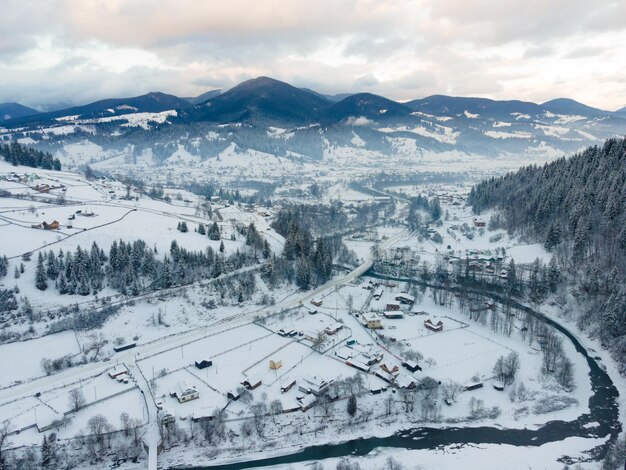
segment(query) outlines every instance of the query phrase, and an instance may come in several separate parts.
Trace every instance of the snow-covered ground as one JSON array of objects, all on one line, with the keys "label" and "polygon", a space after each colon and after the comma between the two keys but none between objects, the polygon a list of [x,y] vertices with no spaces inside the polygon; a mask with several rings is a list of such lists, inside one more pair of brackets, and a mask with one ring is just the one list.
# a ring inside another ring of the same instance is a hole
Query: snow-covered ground
[{"label": "snow-covered ground", "polygon": [[[367,392],[359,396],[360,416],[372,417],[352,427],[345,426],[345,400],[333,404],[337,418],[327,423],[320,407],[277,416],[266,439],[223,443],[218,448],[220,461],[241,458],[241,444],[247,444],[254,459],[268,454],[268,445],[290,452],[300,446],[368,436],[384,436],[425,423],[430,426],[463,425],[476,401],[501,410],[497,418],[477,421],[482,425],[533,429],[551,420],[573,420],[587,411],[591,390],[586,361],[564,340],[565,355],[574,362],[575,389],[567,394],[542,377],[538,346],[522,339],[516,327],[511,337],[494,333],[488,325],[468,319],[454,298],[447,306],[434,300],[430,292],[417,292],[414,306],[402,306],[404,318],[388,319],[382,314],[407,285],[385,286],[381,299],[374,299],[366,278],[358,277],[345,284],[334,281],[314,295],[321,305],[310,304],[312,294],[284,285],[272,292],[255,272],[257,292],[244,303],[221,299],[211,280],[180,290],[133,299],[94,332],[64,332],[42,337],[50,321],[23,322],[5,328],[36,339],[0,345],[0,356],[17,360],[0,361],[0,387],[27,386],[30,394],[0,402],[0,414],[22,430],[11,445],[40,445],[43,436],[31,425],[68,414],[70,422],[54,428],[61,440],[86,432],[88,419],[102,413],[117,430],[122,410],[145,424],[156,403],[133,379],[127,385],[111,379],[103,372],[123,356],[151,383],[151,392],[181,427],[189,428],[192,417],[210,416],[216,408],[226,408],[226,426],[237,434],[242,420],[252,416],[251,403],[227,399],[247,379],[260,379],[261,385],[252,392],[252,403],[279,401],[284,410],[296,408],[304,394],[297,388],[307,376],[337,382],[360,375]],[[0,176],[23,175],[20,181],[1,179],[0,188],[12,194],[0,199],[0,237],[7,241],[2,250],[10,259],[3,287],[16,289],[40,312],[74,304],[94,309],[100,298],[57,295],[53,285],[43,292],[33,286],[38,252],[89,248],[94,241],[107,252],[112,241],[142,239],[161,256],[168,252],[172,239],[187,250],[219,249],[220,243],[196,232],[197,225],[218,223],[227,255],[247,249],[236,227],[253,223],[278,257],[285,240],[269,226],[275,209],[215,203],[209,216],[205,200],[173,184],[164,187],[170,202],[149,198],[113,179],[86,180],[74,173],[27,169],[0,162]],[[344,240],[362,262],[368,260],[376,243],[387,243],[382,255],[392,261],[398,252],[434,265],[456,259],[479,259],[502,255],[506,264],[513,258],[518,266],[550,257],[540,244],[530,245],[502,230],[488,230],[489,213],[477,221],[463,202],[470,184],[403,185],[387,188],[390,192],[441,198],[443,221],[429,227],[441,236],[441,242],[409,232],[392,221]],[[284,187],[304,191],[315,181],[325,186],[323,202],[340,201],[350,207],[372,203],[373,197],[350,188],[349,180],[372,173],[372,154],[345,148],[328,149],[321,168],[295,160],[242,151],[231,145],[216,160],[199,162],[183,147],[165,165],[173,180],[200,176],[209,169],[223,172],[223,182],[234,176],[232,171],[251,172],[250,157],[264,163],[254,166],[254,175],[276,178],[299,172]],[[441,448],[435,451],[378,450],[358,460],[363,468],[379,468],[390,454],[409,467],[417,460],[423,468],[458,468],[459,462],[478,462],[484,455],[504,452],[511,463],[504,468],[561,468],[555,459],[564,454],[575,456],[602,441],[572,437],[564,442],[526,448],[486,445]],[[461,386],[477,380],[485,384],[478,390],[460,392],[448,406],[438,397],[436,423],[417,412],[405,414],[398,398],[391,417],[382,417],[383,401],[400,395],[390,388],[378,395],[368,393],[387,385],[378,375],[383,363],[388,370],[397,367],[406,380],[418,382],[427,377]],[[41,361],[66,356],[89,361],[91,333],[102,333],[107,340],[98,358],[111,361],[86,364],[84,377],[77,367],[67,382],[33,392],[38,383],[47,383]],[[493,368],[498,357],[517,351],[522,364],[514,384],[503,392],[494,389]],[[214,457],[193,446],[169,450],[159,457],[163,464],[211,462]],[[421,156],[427,171],[455,172],[462,167],[463,155],[456,152],[438,161]],[[567,408],[547,413],[534,412],[533,406],[539,399],[563,394],[573,399]],[[401,365],[399,344],[423,354],[422,371],[411,373]],[[200,397],[182,404],[169,393],[180,384],[196,387]],[[82,388],[88,406],[74,413],[69,402],[70,389]],[[489,172],[510,169],[514,164],[505,161],[470,171],[472,181]],[[364,314],[379,317],[387,343],[362,323]],[[112,353],[114,341],[137,343],[141,355]],[[523,382],[528,396],[511,400],[510,391]],[[443,331],[435,333],[424,326],[424,320],[443,321]],[[360,370],[365,358],[382,353],[382,362]],[[32,227],[55,219],[61,224],[55,231]],[[98,296],[122,301],[120,294],[106,287]],[[311,335],[340,327],[319,344]],[[283,394],[280,386],[295,379],[297,385]],[[197,369],[195,361],[212,360],[210,368]],[[176,230],[182,220],[190,227],[186,234]],[[98,148],[86,147],[78,150],[98,156]],[[262,296],[274,297],[275,306],[262,303]],[[441,127],[435,131],[446,138],[455,138]],[[16,279],[12,273],[24,263],[24,272]],[[323,465],[334,466],[337,461],[328,459]],[[284,200],[301,200],[287,193]],[[418,160],[407,156],[404,165]],[[407,210],[401,202],[396,213]],[[101,169],[112,162],[103,159]]]}]

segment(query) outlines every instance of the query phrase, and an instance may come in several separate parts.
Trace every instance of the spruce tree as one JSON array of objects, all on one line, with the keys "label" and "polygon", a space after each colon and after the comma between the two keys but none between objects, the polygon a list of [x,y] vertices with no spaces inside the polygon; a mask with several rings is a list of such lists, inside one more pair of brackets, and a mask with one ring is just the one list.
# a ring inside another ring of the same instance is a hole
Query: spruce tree
[{"label": "spruce tree", "polygon": [[43,291],[47,289],[48,285],[47,286],[46,271],[44,266],[44,262],[43,255],[39,251],[38,262],[36,269],[35,284],[38,289]]}]

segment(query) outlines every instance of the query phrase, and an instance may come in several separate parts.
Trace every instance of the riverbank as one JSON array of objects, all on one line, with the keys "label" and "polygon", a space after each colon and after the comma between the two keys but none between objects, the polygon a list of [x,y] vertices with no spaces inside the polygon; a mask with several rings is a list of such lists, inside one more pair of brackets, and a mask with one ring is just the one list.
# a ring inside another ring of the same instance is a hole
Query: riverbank
[{"label": "riverbank", "polygon": [[[245,446],[237,446],[219,454],[212,450],[184,448],[172,449],[162,455],[161,461],[165,467],[187,468],[191,466],[230,470],[279,465],[301,465],[305,462],[333,456],[338,458],[344,455],[368,455],[382,447],[425,449],[462,449],[467,447],[458,443],[475,443],[467,448],[485,445],[492,445],[503,442],[508,446],[525,448],[528,444],[535,447],[541,444],[549,444],[548,449],[554,449],[558,443],[578,435],[588,450],[605,443],[607,434],[614,431],[615,419],[614,412],[623,418],[623,409],[617,412],[617,406],[608,406],[618,393],[610,378],[586,352],[581,338],[570,332],[571,328],[564,328],[548,315],[546,321],[554,325],[561,331],[566,330],[570,345],[580,353],[589,366],[588,374],[592,382],[593,395],[588,402],[591,409],[568,421],[553,421],[546,426],[532,418],[517,429],[494,424],[480,427],[476,423],[460,428],[449,428],[450,424],[440,423],[393,434],[394,430],[421,424],[414,421],[403,421],[401,414],[389,418],[394,422],[386,422],[382,429],[371,425],[364,427],[356,426],[349,430],[345,429],[331,435],[321,431],[313,435],[291,436],[270,443],[266,446],[252,451],[246,446],[245,462],[240,456]],[[319,445],[302,448],[314,439]],[[337,443],[337,434],[342,436],[342,442]],[[544,312],[534,312],[540,317]],[[570,457],[580,455],[575,452]]]}]

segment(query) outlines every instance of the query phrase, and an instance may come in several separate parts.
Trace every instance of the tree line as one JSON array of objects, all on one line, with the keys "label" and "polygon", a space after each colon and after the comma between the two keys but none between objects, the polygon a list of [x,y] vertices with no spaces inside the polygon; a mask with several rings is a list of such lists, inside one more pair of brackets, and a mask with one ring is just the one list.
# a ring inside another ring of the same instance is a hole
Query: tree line
[{"label": "tree line", "polygon": [[9,144],[0,144],[0,155],[8,162],[9,162],[15,166],[22,165],[37,168],[60,171],[62,168],[60,161],[52,156],[50,153],[41,151],[30,147],[24,146],[15,141],[14,141]]}]

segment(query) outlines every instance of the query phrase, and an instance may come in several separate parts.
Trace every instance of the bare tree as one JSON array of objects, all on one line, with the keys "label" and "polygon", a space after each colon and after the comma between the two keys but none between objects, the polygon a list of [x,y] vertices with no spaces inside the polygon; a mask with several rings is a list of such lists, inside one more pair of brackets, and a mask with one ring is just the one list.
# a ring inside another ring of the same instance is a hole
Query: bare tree
[{"label": "bare tree", "polygon": [[390,456],[386,459],[384,469],[387,470],[402,470],[404,467],[395,459],[391,456]]},{"label": "bare tree", "polygon": [[388,395],[384,402],[385,408],[385,416],[390,416],[393,412],[394,404],[395,402],[392,395]]},{"label": "bare tree", "polygon": [[142,423],[139,419],[133,418],[130,421],[130,429],[132,430],[133,434],[133,441],[135,445],[135,446],[139,446],[140,442],[140,428],[141,430]]},{"label": "bare tree", "polygon": [[405,413],[413,412],[416,396],[415,392],[410,390],[404,389],[400,389],[400,395],[402,402],[404,405],[404,409]]},{"label": "bare tree", "polygon": [[265,402],[258,402],[253,404],[250,408],[253,414],[255,428],[259,436],[262,437],[264,433],[265,425],[265,420],[267,412],[267,407]]},{"label": "bare tree", "polygon": [[94,443],[99,446],[101,452],[103,451],[106,443],[106,434],[112,430],[112,427],[104,415],[99,414],[95,415],[88,420],[87,425]]},{"label": "bare tree", "polygon": [[81,389],[76,388],[69,391],[69,400],[71,409],[75,412],[79,411],[85,404],[86,400],[84,395]]},{"label": "bare tree", "polygon": [[321,407],[324,411],[325,416],[328,417],[331,413],[334,407],[334,405],[329,395],[328,394],[324,394],[318,402]]},{"label": "bare tree", "polygon": [[3,452],[5,448],[9,446],[10,444],[8,437],[12,431],[12,427],[9,420],[4,420],[0,426],[0,468],[4,468],[5,462],[5,457]]},{"label": "bare tree", "polygon": [[277,399],[276,399],[271,402],[270,403],[270,411],[274,424],[276,421],[276,416],[282,413],[283,409],[282,407],[282,403]]},{"label": "bare tree", "polygon": [[458,394],[462,389],[461,385],[456,382],[452,381],[447,381],[441,384],[441,389],[442,395],[445,400],[455,401]]},{"label": "bare tree", "polygon": [[120,422],[125,436],[128,436],[130,432],[131,425],[131,421],[129,416],[127,412],[122,412],[120,415]]},{"label": "bare tree", "polygon": [[101,333],[97,333],[93,332],[88,337],[91,342],[85,349],[85,353],[91,351],[95,351],[92,358],[92,362],[96,360],[101,350],[107,342],[106,337]]}]

